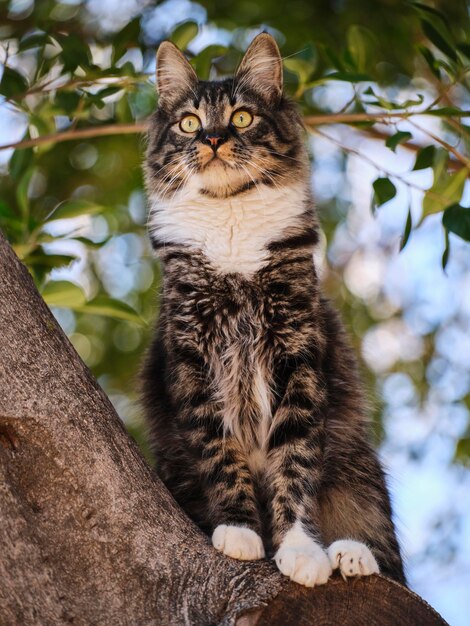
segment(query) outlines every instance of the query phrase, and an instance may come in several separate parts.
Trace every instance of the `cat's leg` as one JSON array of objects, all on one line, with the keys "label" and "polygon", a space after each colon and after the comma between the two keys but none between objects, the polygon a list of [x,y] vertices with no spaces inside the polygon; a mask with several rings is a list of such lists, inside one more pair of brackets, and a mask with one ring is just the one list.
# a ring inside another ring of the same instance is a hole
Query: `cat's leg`
[{"label": "cat's leg", "polygon": [[374,453],[363,439],[356,442],[351,437],[347,449],[338,454],[338,448],[334,457],[338,458],[335,469],[330,473],[330,486],[323,492],[320,506],[322,535],[329,544],[328,553],[332,567],[339,570],[343,577],[381,573],[406,585],[403,565],[392,519],[391,507],[382,469]]},{"label": "cat's leg", "polygon": [[273,543],[276,550],[274,558],[279,570],[294,581],[307,586],[325,584],[332,572],[332,567],[322,544],[319,529],[316,499],[320,482],[323,451],[324,426],[321,414],[323,407],[322,387],[318,383],[315,373],[307,365],[302,365],[291,374],[283,399],[275,414],[273,427],[268,444],[268,465],[266,475],[266,486],[271,504]]},{"label": "cat's leg", "polygon": [[178,417],[179,430],[194,460],[194,471],[197,475],[207,503],[206,520],[205,526],[212,530],[212,542],[215,548],[230,557],[242,560],[255,560],[263,558],[265,554],[261,533],[261,524],[252,477],[238,443],[232,436],[224,434],[221,419],[212,403],[204,399],[203,394],[199,394],[199,398],[195,396],[190,399],[190,408],[185,409]]}]

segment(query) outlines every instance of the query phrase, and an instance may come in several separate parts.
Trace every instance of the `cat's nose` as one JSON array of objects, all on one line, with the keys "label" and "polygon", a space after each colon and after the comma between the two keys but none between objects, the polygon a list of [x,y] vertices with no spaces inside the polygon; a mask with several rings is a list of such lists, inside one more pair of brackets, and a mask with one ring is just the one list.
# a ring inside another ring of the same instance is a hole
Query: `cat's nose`
[{"label": "cat's nose", "polygon": [[215,153],[222,143],[224,143],[226,139],[223,134],[215,133],[207,133],[204,138],[204,143],[210,145],[212,149]]}]

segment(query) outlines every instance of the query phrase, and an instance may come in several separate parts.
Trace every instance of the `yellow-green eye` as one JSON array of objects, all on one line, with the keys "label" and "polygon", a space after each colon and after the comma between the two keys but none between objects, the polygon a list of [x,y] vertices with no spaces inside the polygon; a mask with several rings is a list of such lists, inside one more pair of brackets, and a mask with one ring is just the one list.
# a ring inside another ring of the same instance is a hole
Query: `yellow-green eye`
[{"label": "yellow-green eye", "polygon": [[179,125],[181,130],[186,133],[193,133],[197,131],[201,127],[201,123],[198,117],[194,115],[188,115],[183,117]]},{"label": "yellow-green eye", "polygon": [[247,111],[243,110],[239,110],[234,113],[231,120],[233,125],[238,128],[246,128],[251,124],[253,120],[253,116]]}]

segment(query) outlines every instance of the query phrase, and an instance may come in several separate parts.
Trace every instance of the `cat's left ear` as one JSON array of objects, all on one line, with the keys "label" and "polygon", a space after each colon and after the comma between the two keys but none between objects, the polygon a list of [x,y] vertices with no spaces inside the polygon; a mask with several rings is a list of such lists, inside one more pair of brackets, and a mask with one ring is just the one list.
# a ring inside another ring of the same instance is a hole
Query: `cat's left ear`
[{"label": "cat's left ear", "polygon": [[156,82],[160,106],[169,108],[184,96],[195,95],[197,87],[198,81],[197,75],[192,67],[181,51],[172,43],[165,41],[160,44],[157,55]]},{"label": "cat's left ear", "polygon": [[283,78],[282,59],[276,42],[272,36],[267,33],[262,33],[254,38],[247,50],[236,73],[236,81],[240,92],[245,88],[249,89],[257,93],[266,99],[269,103],[275,103],[282,96]]}]

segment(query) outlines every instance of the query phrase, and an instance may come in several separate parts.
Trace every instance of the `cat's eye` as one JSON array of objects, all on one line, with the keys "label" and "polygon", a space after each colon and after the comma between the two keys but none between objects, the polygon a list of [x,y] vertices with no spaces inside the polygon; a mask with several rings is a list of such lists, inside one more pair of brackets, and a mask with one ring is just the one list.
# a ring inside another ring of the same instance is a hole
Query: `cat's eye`
[{"label": "cat's eye", "polygon": [[253,121],[253,117],[248,111],[242,110],[237,110],[232,116],[231,121],[234,126],[238,128],[245,128],[249,126]]},{"label": "cat's eye", "polygon": [[181,130],[186,133],[193,133],[200,129],[201,123],[198,117],[194,115],[187,115],[182,118],[179,125]]}]

